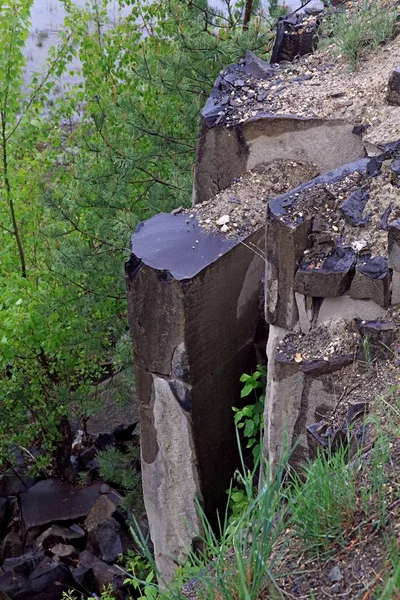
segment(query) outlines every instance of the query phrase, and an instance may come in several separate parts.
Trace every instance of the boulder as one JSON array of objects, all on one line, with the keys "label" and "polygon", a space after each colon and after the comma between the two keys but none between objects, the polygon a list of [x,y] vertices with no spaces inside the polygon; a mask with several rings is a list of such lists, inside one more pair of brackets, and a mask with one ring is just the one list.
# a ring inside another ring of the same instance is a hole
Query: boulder
[{"label": "boulder", "polygon": [[79,547],[82,543],[86,535],[84,530],[77,525],[73,525],[69,528],[56,525],[52,525],[42,533],[35,541],[35,547],[39,550],[47,551],[48,549],[56,544],[71,544]]},{"label": "boulder", "polygon": [[18,534],[14,532],[11,532],[6,535],[1,544],[0,551],[0,564],[2,564],[6,559],[21,556],[23,552],[23,546],[22,541]]},{"label": "boulder", "polygon": [[110,517],[100,521],[89,531],[87,549],[91,551],[102,560],[108,563],[114,562],[123,552],[123,548],[120,535],[121,527],[117,521],[114,518]]},{"label": "boulder", "polygon": [[400,105],[400,66],[395,66],[391,74],[388,82],[388,86],[386,98],[387,103],[393,105]]},{"label": "boulder", "polygon": [[379,256],[373,257],[368,252],[358,258],[355,270],[355,274],[351,283],[350,292],[350,296],[355,299],[370,299],[382,307],[386,308],[390,305],[391,293],[390,289],[391,283],[391,277],[389,271],[387,258]]},{"label": "boulder", "polygon": [[299,293],[309,296],[323,298],[340,296],[346,291],[350,284],[354,273],[354,269],[356,262],[356,252],[350,247],[336,247],[329,255],[313,255],[312,258],[305,257],[300,262],[296,274],[294,284],[294,290]]},{"label": "boulder", "polygon": [[93,589],[99,596],[102,592],[104,587],[111,585],[114,590],[118,590],[123,584],[126,577],[124,571],[113,565],[110,565],[98,558],[89,551],[85,550],[79,555],[78,569],[92,569],[93,575]]},{"label": "boulder", "polygon": [[284,16],[279,19],[277,28],[277,32],[271,56],[271,63],[278,63],[284,61],[291,62],[296,58],[303,55],[313,53],[317,46],[318,40],[318,31],[320,23],[319,14],[315,15],[308,15],[304,13],[295,12]]},{"label": "boulder", "polygon": [[0,496],[6,497],[10,496],[14,496],[18,494],[26,491],[35,484],[35,479],[27,476],[22,473],[5,472],[0,479]]},{"label": "boulder", "polygon": [[102,494],[98,499],[95,504],[90,511],[85,521],[85,528],[87,532],[90,532],[96,528],[99,523],[103,520],[114,516],[117,510],[117,505],[106,494]]},{"label": "boulder", "polygon": [[87,515],[96,502],[100,495],[100,491],[101,483],[97,483],[85,488],[76,488],[64,483],[49,479],[38,482],[25,493],[21,493],[19,497],[22,521],[26,530],[36,526],[40,526],[55,523],[69,521],[75,521]]}]

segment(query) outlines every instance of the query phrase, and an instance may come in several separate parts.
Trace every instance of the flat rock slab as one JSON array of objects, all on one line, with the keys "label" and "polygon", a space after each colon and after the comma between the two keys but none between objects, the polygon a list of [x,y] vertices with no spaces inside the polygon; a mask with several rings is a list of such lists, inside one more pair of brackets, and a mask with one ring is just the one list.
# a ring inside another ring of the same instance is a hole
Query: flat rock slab
[{"label": "flat rock slab", "polygon": [[86,516],[99,498],[101,483],[94,484],[89,487],[79,489],[53,480],[45,480],[37,483],[25,493],[19,495],[22,520],[27,530],[33,527],[45,525],[51,523],[73,521]]},{"label": "flat rock slab", "polygon": [[239,240],[228,239],[222,234],[211,232],[206,232],[201,228],[196,219],[180,214],[175,215],[160,213],[138,226],[132,238],[132,250],[136,263],[131,259],[129,266],[129,271],[137,269],[144,264],[160,272],[160,278],[183,280],[192,278],[238,244]]}]

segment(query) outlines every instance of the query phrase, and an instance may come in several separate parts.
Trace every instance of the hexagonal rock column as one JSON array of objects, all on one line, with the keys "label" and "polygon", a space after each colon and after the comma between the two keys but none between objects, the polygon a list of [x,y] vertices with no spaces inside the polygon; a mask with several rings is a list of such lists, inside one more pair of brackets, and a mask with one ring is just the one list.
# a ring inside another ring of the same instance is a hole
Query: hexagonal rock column
[{"label": "hexagonal rock column", "polygon": [[[211,521],[215,519],[215,510],[225,506],[225,493],[234,470],[238,465],[237,441],[234,429],[232,407],[240,402],[240,374],[254,367],[253,337],[259,320],[259,286],[264,267],[262,259],[237,239],[228,239],[218,232],[205,232],[198,224],[196,218],[187,219],[187,215],[160,214],[139,226],[132,238],[132,255],[126,266],[126,274],[130,323],[133,343],[141,428],[141,449],[144,498],[158,568],[166,580],[173,576],[177,560],[184,557],[201,529],[194,498],[200,499]],[[263,230],[252,234],[246,241],[262,248],[264,234]]]},{"label": "hexagonal rock column", "polygon": [[295,113],[302,107],[291,107],[290,114],[283,114],[274,102],[282,89],[289,90],[291,85],[301,85],[300,78],[281,78],[285,68],[289,71],[290,67],[278,67],[270,65],[248,52],[245,59],[226,68],[217,79],[202,113],[197,149],[194,178],[193,203],[197,204],[207,200],[230,185],[235,178],[260,164],[277,159],[306,161],[314,164],[323,172],[365,156],[361,137],[354,133],[352,124],[339,119],[318,118],[314,116],[303,117]]},{"label": "hexagonal rock column", "polygon": [[[270,339],[267,346],[268,376],[266,395],[264,453],[274,466],[281,456],[285,434],[290,448],[298,442],[291,460],[298,467],[308,458],[310,450],[306,436],[306,427],[321,420],[321,416],[333,408],[337,399],[331,383],[354,359],[355,352],[348,352],[348,346],[338,347],[335,340],[341,340],[342,332],[337,332],[338,323],[346,324],[355,319],[375,322],[383,318],[390,304],[400,303],[400,220],[388,222],[391,212],[397,214],[400,199],[396,185],[388,176],[399,146],[395,145],[380,156],[363,159],[334,170],[270,201],[267,215],[266,242],[265,315],[270,327]],[[327,340],[326,352],[320,353],[320,346]],[[352,342],[351,332],[343,336]]]},{"label": "hexagonal rock column", "polygon": [[[328,188],[353,173],[366,174],[374,159],[361,159],[320,176],[288,193],[278,197],[270,202],[267,216],[266,237],[266,309],[266,322],[291,331],[296,327],[299,319],[298,304],[295,297],[295,292],[305,296],[312,296],[320,298],[336,296],[342,294],[350,285],[354,271],[356,253],[351,248],[346,252],[341,248],[335,249],[335,241],[328,235],[323,238],[319,233],[325,226],[320,220],[323,211],[333,212],[335,208],[335,198]],[[308,254],[312,245],[316,241],[313,253]]]},{"label": "hexagonal rock column", "polygon": [[[293,350],[293,334],[287,334],[276,346],[271,362],[273,366],[269,376],[266,399],[265,425],[266,429],[266,454],[273,470],[283,453],[293,448],[289,461],[292,466],[299,468],[310,458],[313,450],[309,448],[306,432],[306,426],[318,420],[333,409],[337,403],[340,375],[343,370],[354,362],[355,351],[341,353],[339,349],[335,349],[334,354],[315,358],[311,356],[304,359],[300,351]],[[310,342],[307,336],[298,340],[299,350],[304,340]],[[314,340],[315,331],[309,339]]]}]

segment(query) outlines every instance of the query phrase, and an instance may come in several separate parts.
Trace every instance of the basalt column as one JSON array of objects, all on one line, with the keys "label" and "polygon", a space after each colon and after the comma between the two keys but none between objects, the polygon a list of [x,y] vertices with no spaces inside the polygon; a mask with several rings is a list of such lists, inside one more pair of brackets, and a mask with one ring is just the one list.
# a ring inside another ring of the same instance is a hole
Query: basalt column
[{"label": "basalt column", "polygon": [[[203,505],[210,520],[215,519],[216,509],[225,507],[225,492],[238,461],[232,406],[240,403],[240,383],[237,376],[254,366],[253,339],[258,320],[259,286],[264,266],[262,259],[239,240],[228,239],[221,234],[202,231],[195,217],[162,214],[154,217],[140,226],[132,237],[132,255],[126,266],[130,322],[133,342],[141,427],[141,448],[144,497],[157,564],[164,578],[169,579],[175,571],[176,561],[184,557],[202,527],[196,511],[196,498]],[[260,247],[263,243],[263,229],[249,236],[250,243]]]}]

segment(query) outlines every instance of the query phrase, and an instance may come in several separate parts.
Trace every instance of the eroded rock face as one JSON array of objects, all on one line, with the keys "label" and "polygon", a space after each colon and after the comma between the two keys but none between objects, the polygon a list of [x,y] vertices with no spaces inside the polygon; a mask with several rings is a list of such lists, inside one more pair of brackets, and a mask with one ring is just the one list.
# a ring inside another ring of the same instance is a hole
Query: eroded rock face
[{"label": "eroded rock face", "polygon": [[387,323],[384,318],[389,306],[400,301],[400,228],[398,220],[391,220],[391,215],[397,215],[400,205],[400,196],[392,175],[398,144],[394,144],[380,156],[359,161],[331,172],[271,201],[267,217],[266,262],[266,319],[270,324],[270,332],[281,332],[279,344],[268,344],[268,378],[265,415],[265,454],[274,466],[282,455],[286,439],[287,448],[295,448],[291,461],[297,467],[313,456],[322,416],[335,409],[340,383],[358,355],[362,361],[362,339],[369,338],[368,347],[377,359],[385,357],[384,348],[390,348],[399,324]]},{"label": "eroded rock face", "polygon": [[361,138],[353,129],[351,124],[343,120],[331,118],[303,117],[299,107],[291,107],[285,112],[275,100],[279,97],[279,90],[298,84],[296,77],[281,76],[281,67],[269,65],[249,52],[243,61],[226,68],[217,79],[202,113],[195,165],[193,196],[193,204],[204,202],[233,183],[235,178],[262,163],[278,160],[298,160],[315,164],[321,173],[364,156],[364,150]]},{"label": "eroded rock face", "polygon": [[[127,284],[141,427],[142,477],[145,503],[158,567],[166,580],[171,578],[176,568],[175,560],[186,556],[193,542],[202,531],[196,508],[197,499],[203,504],[207,514],[212,518],[216,509],[225,506],[225,491],[238,461],[237,446],[232,416],[232,406],[239,402],[240,384],[237,375],[249,369],[254,359],[253,341],[259,320],[259,285],[263,271],[263,259],[251,248],[260,249],[263,242],[263,229],[252,233],[243,244],[241,238],[228,238],[218,232],[202,230],[194,215],[158,215],[141,225],[132,238],[133,255],[127,266]],[[148,301],[152,298],[158,299],[156,304]]]}]

